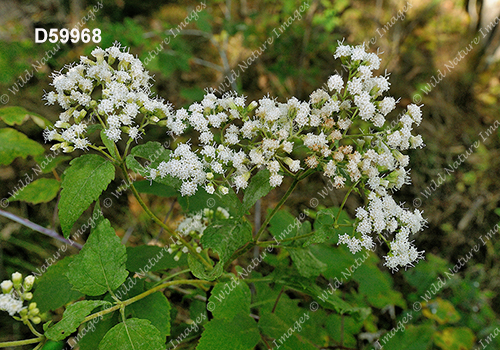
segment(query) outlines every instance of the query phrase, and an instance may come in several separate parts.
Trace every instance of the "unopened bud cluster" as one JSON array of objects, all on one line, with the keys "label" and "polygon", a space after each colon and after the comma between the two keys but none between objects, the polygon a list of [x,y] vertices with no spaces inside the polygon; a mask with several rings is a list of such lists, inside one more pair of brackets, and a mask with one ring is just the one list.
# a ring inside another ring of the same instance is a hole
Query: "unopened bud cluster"
[{"label": "unopened bud cluster", "polygon": [[[22,274],[15,272],[10,280],[5,280],[0,283],[0,286],[2,290],[2,294],[0,294],[0,310],[8,312],[10,316],[13,316],[15,320],[23,321],[25,324],[29,320],[35,324],[39,324],[41,321],[39,310],[34,302],[29,303],[28,307],[24,306],[25,301],[29,302],[33,297],[31,290],[34,284],[35,278],[31,275],[27,276],[23,281]],[[20,316],[15,316],[17,314]]]}]

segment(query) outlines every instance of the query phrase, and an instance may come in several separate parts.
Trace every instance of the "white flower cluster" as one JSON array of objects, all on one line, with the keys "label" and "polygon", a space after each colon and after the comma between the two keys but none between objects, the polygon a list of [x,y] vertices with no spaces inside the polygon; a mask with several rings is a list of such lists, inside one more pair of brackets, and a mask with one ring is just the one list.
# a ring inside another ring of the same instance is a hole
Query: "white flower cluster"
[{"label": "white flower cluster", "polygon": [[[10,316],[12,316],[17,320],[21,320],[24,322],[29,322],[28,320],[36,324],[40,323],[42,319],[38,316],[40,310],[36,307],[36,303],[30,303],[28,307],[24,306],[24,301],[28,301],[32,299],[33,295],[30,291],[32,288],[35,280],[34,276],[30,275],[25,278],[24,282],[21,274],[15,271],[12,275],[12,280],[5,280],[0,283],[0,287],[2,291],[0,295],[0,310],[8,312]],[[20,317],[14,316],[18,313]]]},{"label": "white flower cluster", "polygon": [[361,234],[361,240],[355,237],[351,237],[347,234],[339,236],[339,244],[346,244],[353,254],[360,251],[364,248],[371,251],[375,246],[373,239],[369,235],[373,233],[385,237],[391,234],[395,235],[395,239],[389,243],[390,252],[385,258],[385,265],[395,271],[400,267],[404,267],[413,266],[413,263],[423,258],[423,251],[418,251],[409,240],[410,235],[419,232],[425,225],[426,221],[422,216],[422,212],[417,209],[412,212],[397,204],[390,195],[380,196],[373,192],[368,195],[369,203],[366,209],[359,207],[356,211],[356,217],[359,221],[356,227],[356,231]]},{"label": "white flower cluster", "polygon": [[[227,210],[221,207],[217,207],[215,211],[211,209],[207,208],[194,214],[191,214],[185,217],[179,224],[176,230],[182,237],[191,237],[190,244],[195,248],[198,253],[202,252],[202,247],[198,244],[206,228],[215,220],[224,220],[229,218],[230,216]],[[169,246],[168,251],[171,254],[178,252],[173,258],[178,261],[182,253],[188,253],[189,249],[185,246],[181,248],[182,242],[178,240]]]},{"label": "white flower cluster", "polygon": [[[161,163],[157,169],[153,169],[151,177],[170,175],[182,180],[181,194],[191,196],[202,186],[211,195],[217,188],[223,193],[227,193],[227,182],[237,190],[245,189],[254,169],[265,167],[270,171],[270,186],[275,187],[281,185],[285,174],[296,174],[301,169],[322,170],[324,175],[333,178],[336,187],[341,188],[349,181],[356,182],[362,179],[366,180],[371,189],[381,195],[386,195],[387,189],[398,189],[409,181],[406,169],[410,159],[399,151],[423,146],[422,138],[411,134],[413,124],[419,125],[421,118],[420,106],[410,105],[396,127],[390,130],[381,130],[385,122],[385,116],[395,108],[397,102],[391,97],[380,98],[389,88],[388,76],[373,76],[373,70],[379,69],[380,59],[375,53],[366,53],[363,46],[353,47],[340,45],[334,57],[340,57],[351,67],[353,78],[346,83],[340,75],[332,75],[327,82],[330,93],[320,89],[312,93],[309,101],[300,101],[293,97],[283,104],[267,96],[245,106],[245,98],[229,92],[220,98],[209,92],[200,103],[194,103],[187,109],[180,109],[166,117],[166,126],[174,135],[180,135],[192,128],[199,133],[198,146],[185,143],[178,145],[169,161]],[[358,120],[380,131],[356,137],[347,133]],[[294,149],[306,146],[307,157],[294,159]]]},{"label": "white flower cluster", "polygon": [[[82,55],[78,64],[67,66],[65,73],[60,72],[53,75],[53,85],[56,90],[45,94],[44,98],[50,106],[57,102],[64,110],[60,115],[53,129],[47,128],[44,133],[45,141],[55,140],[61,142],[52,146],[52,150],[62,148],[64,152],[70,152],[76,149],[87,149],[90,144],[86,134],[89,125],[96,122],[100,123],[109,139],[115,142],[119,141],[124,133],[129,136],[129,141],[139,139],[146,124],[155,123],[170,114],[170,106],[159,99],[151,98],[150,84],[151,76],[145,71],[141,61],[129,53],[121,49],[118,44],[104,50],[98,47],[91,52],[96,61]],[[141,114],[145,116],[142,120],[138,120]]]}]

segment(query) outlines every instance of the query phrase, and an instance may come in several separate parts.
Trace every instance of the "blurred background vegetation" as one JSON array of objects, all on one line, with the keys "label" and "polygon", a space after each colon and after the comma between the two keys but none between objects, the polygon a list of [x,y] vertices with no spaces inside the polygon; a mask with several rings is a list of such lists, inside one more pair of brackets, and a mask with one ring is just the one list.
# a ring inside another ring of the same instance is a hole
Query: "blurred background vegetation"
[{"label": "blurred background vegetation", "polygon": [[[153,1],[101,0],[103,5],[84,27],[102,29],[101,47],[107,47],[118,41],[144,61],[168,37],[170,41],[146,66],[155,76],[154,91],[178,108],[202,98],[205,88],[220,87],[232,70],[241,73],[230,87],[254,100],[268,94],[282,101],[292,96],[307,100],[311,92],[321,87],[330,75],[343,68],[332,58],[338,39],[354,45],[370,41],[369,50],[383,52],[381,71],[391,72],[391,96],[401,97],[401,109],[413,101],[423,103],[424,121],[418,130],[428,147],[411,153],[412,185],[406,187],[395,197],[411,208],[418,205],[428,219],[428,228],[415,238],[417,247],[426,250],[427,259],[413,269],[394,274],[390,279],[397,296],[388,306],[372,304],[380,309],[359,325],[346,320],[344,337],[334,318],[330,319],[330,338],[339,344],[358,349],[367,345],[362,336],[395,326],[395,316],[406,310],[442,275],[477,244],[481,245],[480,251],[437,294],[432,304],[410,322],[410,328],[397,336],[428,340],[413,349],[474,349],[500,325],[500,232],[484,245],[479,240],[499,222],[500,128],[485,138],[485,131],[500,122],[500,30],[490,25],[500,14],[500,5],[495,1],[454,0],[434,1],[410,0],[345,1],[310,0],[308,10],[278,37],[274,32],[300,7],[302,1],[238,0],[207,0],[205,8],[175,38],[169,30],[176,28],[200,3],[196,1]],[[34,44],[34,28],[72,28],[99,3],[95,0],[1,0],[0,5],[0,95],[8,95],[6,106],[21,106],[54,122],[59,114],[58,108],[45,106],[41,99],[44,90],[49,90],[49,75],[92,51],[94,44],[65,44],[37,69],[33,68],[56,44]],[[59,247],[61,243],[0,217],[0,281],[16,270],[27,274],[43,264]],[[132,196],[121,196],[118,204],[104,211],[128,246],[148,243],[159,231],[146,218]],[[7,210],[47,227],[58,227],[55,201],[35,205],[13,201]],[[7,198],[20,179],[36,164],[36,159],[18,159],[13,164],[0,168],[0,198]],[[311,196],[321,190],[324,180],[319,176],[303,184],[286,204],[293,215],[308,207]],[[28,335],[22,325],[12,323],[6,313],[0,313],[0,341],[22,339]],[[42,144],[41,130],[33,121],[15,127]],[[477,141],[480,146],[448,176],[444,171]],[[319,203],[325,207],[338,206],[345,194],[331,192]],[[240,68],[270,36],[274,42],[244,70]],[[173,201],[150,198],[150,205],[159,213],[168,211]],[[280,192],[274,191],[261,204],[262,215],[280,199]],[[428,194],[424,193],[440,173],[447,181]],[[146,140],[167,140],[165,133],[152,129]],[[478,41],[463,58],[455,59],[477,36]],[[500,349],[500,336],[487,345],[489,349]],[[181,325],[187,314],[178,307],[177,324]],[[34,76],[16,91],[26,74],[34,70]],[[434,88],[431,84],[440,72],[445,76]],[[65,162],[53,170],[58,177],[65,167]],[[355,200],[347,206],[351,216],[357,204]],[[108,194],[119,186],[118,178],[108,189]],[[404,18],[392,20],[406,6]],[[357,289],[359,285],[352,281],[345,289]],[[194,348],[193,341],[184,348]],[[175,216],[180,209],[174,204]]]}]

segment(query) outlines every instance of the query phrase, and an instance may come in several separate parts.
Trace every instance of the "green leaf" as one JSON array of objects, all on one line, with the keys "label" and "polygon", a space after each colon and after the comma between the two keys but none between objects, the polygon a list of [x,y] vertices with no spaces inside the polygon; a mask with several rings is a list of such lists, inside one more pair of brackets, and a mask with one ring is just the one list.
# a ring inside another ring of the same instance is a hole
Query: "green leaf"
[{"label": "green leaf", "polygon": [[474,343],[475,335],[470,329],[466,327],[454,328],[448,327],[434,334],[434,338],[435,344],[444,350],[463,350],[472,349]]},{"label": "green leaf", "polygon": [[[382,272],[375,263],[379,260],[372,253],[366,262],[357,261],[360,265],[353,273],[352,278],[359,283],[359,293],[365,295],[369,303],[374,306],[381,309],[388,305],[396,305],[403,308],[406,307],[406,303],[401,293],[393,289],[393,281],[390,274],[386,271]],[[348,277],[348,272],[346,271],[346,280]]]},{"label": "green leaf", "polygon": [[126,312],[130,313],[133,317],[141,319],[146,319],[150,321],[152,325],[156,327],[160,333],[164,341],[169,334],[170,336],[170,313],[171,307],[165,295],[161,292],[156,292],[127,306]]},{"label": "green leaf", "polygon": [[174,255],[170,254],[164,249],[160,247],[148,245],[143,245],[135,247],[127,247],[127,270],[134,272],[139,272],[143,273],[146,269],[153,272],[155,271],[166,270],[181,266],[187,266],[187,261],[186,254],[182,254],[178,262],[174,260]]},{"label": "green leaf", "polygon": [[[40,278],[39,278],[34,292],[33,301],[36,302],[41,314],[50,310],[55,310],[70,302],[80,298],[84,295],[78,291],[72,290],[72,287],[65,273],[69,270],[68,266],[73,260],[75,256],[69,256],[55,263],[47,269],[45,273],[43,268],[37,272],[32,273],[37,276],[43,273]],[[57,257],[59,257],[59,251]]]},{"label": "green leaf", "polygon": [[114,158],[118,158],[116,153],[116,149],[115,144],[113,141],[108,138],[104,130],[101,130],[100,132],[100,136],[103,143],[109,152],[110,155]]},{"label": "green leaf", "polygon": [[224,319],[214,319],[204,325],[205,330],[202,335],[196,350],[249,350],[254,349],[257,344],[260,340],[260,335],[256,322],[247,314],[238,314],[232,320]]},{"label": "green leaf", "polygon": [[66,169],[62,183],[61,197],[59,203],[59,216],[62,230],[65,238],[69,236],[73,225],[90,204],[97,199],[115,177],[115,169],[112,163],[98,155],[88,154],[75,159],[70,162],[70,167]]},{"label": "green leaf", "polygon": [[30,118],[38,125],[43,128],[52,124],[49,121],[43,117],[37,114],[30,112],[24,108],[16,106],[6,107],[0,108],[0,119],[4,121],[6,124],[11,126],[16,124],[20,125]]},{"label": "green leaf", "polygon": [[270,174],[268,170],[266,169],[260,171],[255,175],[252,178],[248,186],[245,190],[245,192],[243,200],[243,204],[241,208],[241,214],[243,215],[248,210],[253,207],[257,200],[265,196],[270,192],[272,188],[269,183]]},{"label": "green leaf", "polygon": [[116,289],[126,280],[128,273],[125,267],[125,263],[127,258],[125,246],[120,243],[120,239],[116,235],[114,230],[111,226],[109,220],[104,219],[92,231],[86,243],[80,253],[75,257],[73,262],[69,266],[69,271],[67,275],[73,288],[89,296],[97,296]]},{"label": "green leaf", "polygon": [[44,148],[38,143],[30,139],[25,135],[12,128],[2,128],[0,131],[0,165],[9,165],[16,158],[21,156],[24,160],[29,155],[38,155],[44,153]]},{"label": "green leaf", "polygon": [[[295,217],[287,211],[283,210],[279,210],[270,221],[269,231],[273,236],[276,240],[281,241],[300,235],[308,233],[310,230],[310,226],[303,225],[299,218]],[[280,243],[285,246],[293,243],[291,241]]]},{"label": "green leaf", "polygon": [[14,106],[12,107],[6,107],[0,108],[0,119],[4,121],[6,124],[11,126],[15,124],[20,125],[24,123],[28,118],[28,111],[25,109],[21,107]]},{"label": "green leaf", "polygon": [[44,334],[50,339],[56,341],[65,339],[67,337],[76,330],[83,320],[87,316],[96,308],[103,305],[112,305],[109,302],[100,300],[83,300],[75,303],[71,305],[64,311],[63,318],[56,324],[48,329]]},{"label": "green leaf", "polygon": [[222,275],[223,271],[223,266],[220,262],[216,264],[211,271],[208,271],[203,263],[202,263],[195,257],[191,253],[188,256],[188,264],[191,271],[194,276],[198,278],[203,280],[212,281],[216,279]]},{"label": "green leaf", "polygon": [[60,184],[58,180],[45,178],[40,178],[31,183],[25,187],[13,197],[11,197],[7,200],[12,201],[24,201],[29,203],[36,204],[48,202],[55,198],[59,192]]},{"label": "green leaf", "polygon": [[160,333],[157,328],[152,325],[148,320],[133,318],[131,318],[113,327],[103,338],[99,345],[100,350],[118,349],[123,350],[165,350],[165,344]]},{"label": "green leaf", "polygon": [[298,349],[305,350],[317,350],[316,346],[300,335],[299,329],[302,330],[303,324],[308,324],[310,317],[310,312],[306,312],[299,319],[295,320],[301,328],[295,325],[294,321],[286,322],[284,319],[273,313],[267,312],[263,313],[260,318],[258,324],[263,333],[273,338],[272,344],[277,345],[275,349],[280,348],[284,350],[294,350]]},{"label": "green leaf", "polygon": [[327,269],[327,265],[316,258],[313,254],[309,248],[301,248],[286,246],[285,248],[289,253],[295,266],[298,270],[301,275],[307,278],[320,276],[318,275]]},{"label": "green leaf", "polygon": [[214,307],[211,311],[215,319],[216,318],[222,318],[230,320],[234,318],[238,314],[243,314],[248,315],[250,312],[251,293],[247,284],[239,278],[233,276],[231,280],[227,282],[221,282],[214,286],[209,299],[209,303],[211,302]]},{"label": "green leaf", "polygon": [[[379,338],[380,345],[383,345],[384,350],[422,350],[431,348],[432,339],[434,331],[434,327],[429,325],[415,326],[411,325],[407,325],[405,331],[399,331],[392,337],[387,333]],[[383,339],[387,339],[384,343]]]},{"label": "green leaf", "polygon": [[182,254],[178,262],[174,260],[174,255],[170,254],[163,248],[156,246],[142,245],[135,247],[127,247],[127,260],[126,264],[127,270],[134,272],[139,272],[143,273],[146,270],[153,272],[157,271],[170,269],[181,266],[187,266],[187,261],[186,254]]},{"label": "green leaf", "polygon": [[71,157],[69,156],[57,156],[57,157],[50,153],[46,155],[39,155],[34,157],[35,161],[39,164],[41,172],[44,173],[48,173],[52,171],[54,169],[60,164],[66,161],[71,159]]},{"label": "green leaf", "polygon": [[159,196],[168,198],[172,197],[176,197],[179,193],[176,189],[168,185],[164,185],[155,181],[143,180],[141,181],[137,181],[133,183],[134,186],[139,193],[153,194]]},{"label": "green leaf", "polygon": [[108,314],[104,315],[102,319],[101,318],[97,318],[83,324],[82,328],[88,330],[84,337],[80,338],[80,341],[78,342],[79,350],[93,350],[97,349],[99,344],[108,331],[113,327],[119,323],[119,312],[115,312]]},{"label": "green leaf", "polygon": [[206,228],[201,239],[201,243],[204,248],[210,248],[219,255],[220,261],[223,265],[226,263],[234,252],[252,239],[252,227],[247,221],[232,219],[218,221]]},{"label": "green leaf", "polygon": [[51,341],[50,340],[46,342],[42,348],[42,350],[61,350],[64,348],[65,344],[66,343],[61,341],[57,342]]}]

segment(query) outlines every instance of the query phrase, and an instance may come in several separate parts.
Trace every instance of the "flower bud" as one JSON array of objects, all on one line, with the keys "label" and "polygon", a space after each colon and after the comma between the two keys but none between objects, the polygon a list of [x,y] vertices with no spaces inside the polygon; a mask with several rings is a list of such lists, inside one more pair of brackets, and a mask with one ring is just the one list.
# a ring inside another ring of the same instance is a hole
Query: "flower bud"
[{"label": "flower bud", "polygon": [[28,315],[28,310],[25,308],[19,311],[19,315],[22,317],[24,317]]},{"label": "flower bud", "polygon": [[16,272],[12,274],[12,280],[14,287],[16,290],[20,288],[22,281],[22,274],[18,272]]},{"label": "flower bud", "polygon": [[35,281],[35,277],[32,275],[28,275],[24,280],[24,282],[23,287],[25,292],[29,292],[32,288]]},{"label": "flower bud", "polygon": [[259,104],[255,101],[252,101],[248,106],[248,110],[249,112],[255,109],[258,105]]},{"label": "flower bud", "polygon": [[37,316],[40,312],[38,308],[34,308],[28,311],[30,312],[28,313],[30,317],[32,317]]},{"label": "flower bud", "polygon": [[32,299],[33,298],[33,294],[30,292],[25,293],[23,295],[23,299],[28,301]]},{"label": "flower bud", "polygon": [[35,318],[34,316],[31,320],[35,325],[39,324],[41,322],[41,318],[37,316]]},{"label": "flower bud", "polygon": [[31,310],[37,307],[37,303],[35,302],[33,302],[29,304],[28,309]]},{"label": "flower bud", "polygon": [[3,293],[6,294],[10,293],[12,291],[13,283],[11,280],[4,280],[0,285]]},{"label": "flower bud", "polygon": [[214,174],[212,172],[208,172],[206,175],[206,177],[208,180],[212,180],[214,178]]}]

